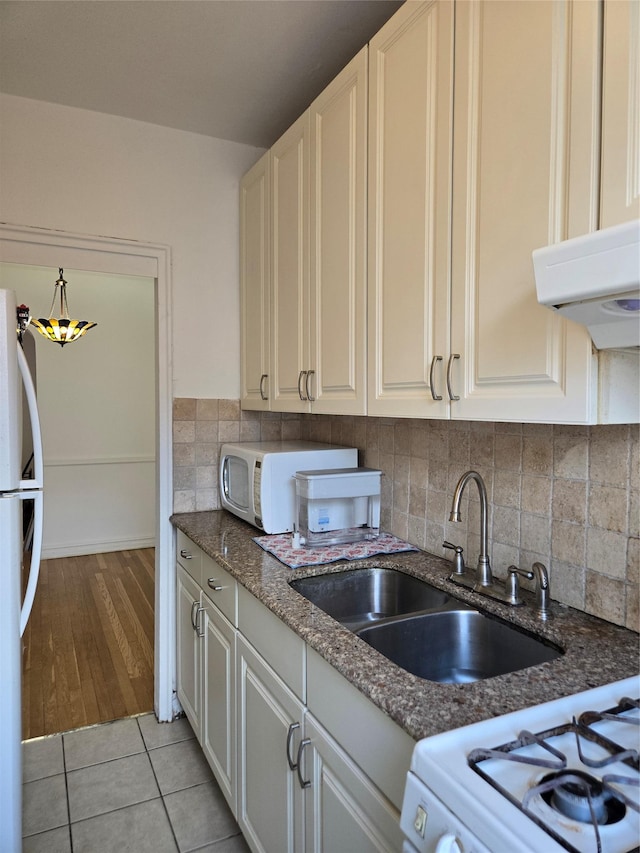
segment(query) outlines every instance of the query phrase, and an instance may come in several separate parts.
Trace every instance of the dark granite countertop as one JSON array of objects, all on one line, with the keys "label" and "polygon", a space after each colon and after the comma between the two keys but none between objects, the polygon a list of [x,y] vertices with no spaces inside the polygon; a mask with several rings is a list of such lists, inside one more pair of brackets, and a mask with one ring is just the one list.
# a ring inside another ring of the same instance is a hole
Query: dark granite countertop
[{"label": "dark granite countertop", "polygon": [[[423,551],[379,556],[368,560],[336,563],[313,568],[289,569],[251,540],[259,531],[223,510],[172,515],[171,522],[211,557],[219,562],[242,584],[348,680],[411,735],[415,740],[638,674],[640,658],[638,634],[552,601],[552,618],[545,624],[534,616],[530,597],[527,606],[514,608],[467,591],[448,582],[452,563]],[[392,567],[422,578],[458,598],[546,639],[565,650],[561,658],[516,672],[468,684],[441,684],[423,680],[401,669],[293,590],[287,582],[295,578],[366,566]]]}]

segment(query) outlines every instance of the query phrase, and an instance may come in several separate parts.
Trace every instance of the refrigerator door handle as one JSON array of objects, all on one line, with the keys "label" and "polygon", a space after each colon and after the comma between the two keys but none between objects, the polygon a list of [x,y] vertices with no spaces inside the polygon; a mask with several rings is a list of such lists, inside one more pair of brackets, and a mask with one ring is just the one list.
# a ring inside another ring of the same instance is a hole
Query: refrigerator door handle
[{"label": "refrigerator door handle", "polygon": [[17,342],[17,360],[25,391],[27,401],[33,439],[34,469],[34,479],[20,480],[20,489],[25,490],[18,493],[22,499],[30,499],[34,500],[33,535],[29,575],[24,599],[20,615],[20,636],[23,635],[33,604],[38,580],[42,545],[43,529],[43,454],[41,430],[34,385],[22,347]]},{"label": "refrigerator door handle", "polygon": [[22,636],[26,627],[32,608],[38,582],[41,554],[43,527],[43,491],[35,491],[16,493],[20,498],[34,501],[34,522],[30,569],[27,585],[20,615],[20,636]]},{"label": "refrigerator door handle", "polygon": [[25,390],[27,401],[33,439],[34,467],[34,479],[20,480],[20,489],[31,489],[43,488],[43,452],[40,422],[38,412],[35,388],[22,347],[17,343],[18,364]]}]

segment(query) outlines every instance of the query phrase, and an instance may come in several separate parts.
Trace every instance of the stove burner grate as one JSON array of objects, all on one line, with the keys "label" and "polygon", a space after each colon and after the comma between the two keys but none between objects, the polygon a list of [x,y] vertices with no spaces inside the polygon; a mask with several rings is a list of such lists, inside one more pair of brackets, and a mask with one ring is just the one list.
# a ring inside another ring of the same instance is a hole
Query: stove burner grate
[{"label": "stove burner grate", "polygon": [[[615,709],[605,712],[584,712],[579,720],[536,734],[523,730],[515,741],[490,749],[473,749],[466,758],[471,768],[571,853],[579,853],[548,821],[529,808],[538,796],[552,809],[570,820],[593,827],[594,853],[602,853],[600,827],[618,823],[624,819],[628,808],[640,812],[639,797],[631,798],[624,790],[640,786],[638,750],[624,748],[590,727],[601,720],[611,720],[638,725],[639,716],[619,716],[626,711],[640,708],[640,701],[623,698]],[[490,759],[504,760],[553,770],[541,782],[527,791],[520,800],[482,768],[482,762]],[[629,775],[605,774],[597,778],[583,771],[567,767],[567,757],[547,741],[574,732],[578,756],[583,765],[589,768],[603,768],[614,763],[624,763],[636,772]],[[586,754],[581,741],[590,741],[606,751],[605,757],[596,759]],[[537,754],[519,754],[517,750],[536,745],[542,749]]]},{"label": "stove burner grate", "polygon": [[620,701],[617,707],[607,712],[586,711],[581,714],[579,720],[581,725],[589,726],[601,720],[609,720],[625,724],[640,726],[640,717],[636,716],[624,716],[624,712],[640,708],[640,699],[635,700],[628,697],[623,697]]}]

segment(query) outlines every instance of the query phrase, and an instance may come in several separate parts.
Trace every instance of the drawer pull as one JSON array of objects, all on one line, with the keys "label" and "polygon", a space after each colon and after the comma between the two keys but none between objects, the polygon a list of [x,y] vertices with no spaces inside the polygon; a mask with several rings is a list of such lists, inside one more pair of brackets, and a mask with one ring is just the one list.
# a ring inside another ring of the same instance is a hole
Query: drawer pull
[{"label": "drawer pull", "polygon": [[312,394],[310,388],[310,381],[313,376],[315,376],[315,370],[309,370],[306,377],[305,384],[306,397],[309,402],[314,402],[316,398]]},{"label": "drawer pull", "polygon": [[431,395],[434,401],[442,401],[442,395],[438,395],[435,386],[435,370],[437,363],[443,361],[443,357],[439,355],[434,355],[432,359],[430,370],[429,380]]},{"label": "drawer pull", "polygon": [[262,374],[260,380],[259,391],[261,400],[265,401],[268,400],[268,396],[264,390],[264,385],[268,377],[268,374]]},{"label": "drawer pull", "polygon": [[220,591],[224,588],[223,587],[219,585],[217,585],[217,579],[212,577],[207,579],[207,583],[210,588],[215,591]]},{"label": "drawer pull", "polygon": [[303,377],[306,379],[308,371],[301,370],[298,377],[298,386],[297,388],[299,397],[301,401],[306,401],[308,398],[304,396],[302,389],[302,385]]},{"label": "drawer pull", "polygon": [[452,353],[449,358],[448,362],[446,380],[447,388],[450,401],[456,401],[460,400],[460,397],[453,394],[452,385],[452,369],[454,361],[460,359],[460,354],[456,353]]},{"label": "drawer pull", "polygon": [[181,557],[188,560],[192,559],[192,556],[190,552],[189,552],[185,549],[181,549],[180,554]]},{"label": "drawer pull", "polygon": [[196,621],[197,615],[197,610],[199,607],[199,601],[193,600],[191,607],[191,615],[190,619],[193,630],[197,632],[197,625]]},{"label": "drawer pull", "polygon": [[287,760],[289,767],[291,771],[295,771],[298,766],[297,762],[293,761],[291,757],[291,745],[293,737],[295,731],[300,728],[300,723],[296,722],[290,724],[287,735],[286,746],[286,750]]},{"label": "drawer pull", "polygon": [[302,755],[306,746],[310,744],[311,740],[308,738],[304,738],[300,743],[297,754],[297,771],[300,788],[305,789],[311,786],[311,780],[303,780],[301,767],[302,759]]}]

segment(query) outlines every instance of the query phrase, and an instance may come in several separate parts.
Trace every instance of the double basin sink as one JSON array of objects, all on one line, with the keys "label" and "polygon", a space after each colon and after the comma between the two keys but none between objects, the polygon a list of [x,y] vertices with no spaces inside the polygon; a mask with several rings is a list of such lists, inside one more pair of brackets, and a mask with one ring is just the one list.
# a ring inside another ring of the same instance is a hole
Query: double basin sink
[{"label": "double basin sink", "polygon": [[372,567],[291,580],[291,587],[404,670],[430,681],[445,683],[466,683],[502,675],[555,659],[562,654],[561,650],[509,624],[484,614],[420,579],[391,568]]}]

